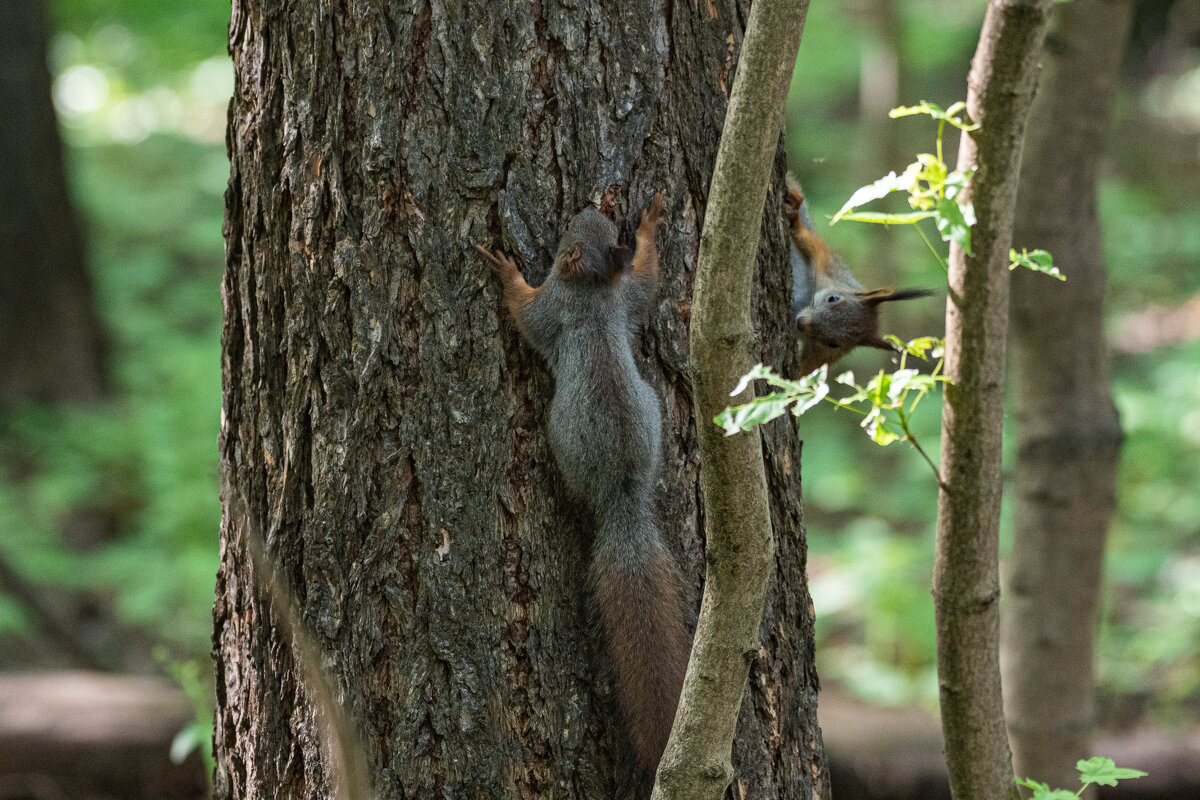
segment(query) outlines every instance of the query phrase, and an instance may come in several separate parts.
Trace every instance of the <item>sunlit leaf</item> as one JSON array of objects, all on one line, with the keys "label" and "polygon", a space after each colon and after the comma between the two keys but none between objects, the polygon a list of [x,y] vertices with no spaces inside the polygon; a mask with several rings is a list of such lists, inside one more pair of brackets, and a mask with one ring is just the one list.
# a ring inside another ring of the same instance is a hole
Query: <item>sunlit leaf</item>
[{"label": "sunlit leaf", "polygon": [[979,126],[975,124],[968,123],[960,119],[957,115],[965,109],[965,103],[961,101],[955,103],[945,110],[934,104],[922,100],[919,105],[895,108],[889,111],[889,116],[895,118],[920,114],[926,114],[935,119],[943,120],[962,130],[971,131],[976,130]]},{"label": "sunlit leaf", "polygon": [[747,374],[743,376],[736,386],[730,393],[730,397],[738,395],[745,391],[753,380],[767,378],[773,374],[771,368],[760,363],[754,366]]},{"label": "sunlit leaf", "polygon": [[889,427],[888,422],[882,411],[878,406],[868,413],[862,424],[868,435],[877,445],[886,446],[902,438],[902,435],[895,432]]},{"label": "sunlit leaf", "polygon": [[1108,786],[1116,786],[1118,780],[1136,778],[1145,776],[1148,774],[1138,770],[1126,768],[1117,768],[1113,759],[1102,757],[1094,757],[1090,759],[1077,761],[1076,766],[1080,774],[1080,780],[1084,785],[1093,784]]},{"label": "sunlit leaf", "polygon": [[850,198],[832,219],[832,224],[843,218],[846,213],[852,209],[881,198],[892,192],[899,191],[910,191],[914,182],[913,176],[907,173],[900,175],[892,172],[869,185],[861,187],[852,194]]},{"label": "sunlit leaf", "polygon": [[1054,277],[1064,282],[1067,278],[1053,264],[1053,257],[1048,251],[1037,249],[1031,251],[1024,249],[1019,253],[1014,249],[1010,249],[1010,271],[1020,266]]},{"label": "sunlit leaf", "polygon": [[824,382],[814,388],[812,395],[805,399],[797,402],[792,412],[798,417],[816,405],[829,394],[830,388],[828,384]]},{"label": "sunlit leaf", "polygon": [[921,211],[897,213],[890,213],[866,211],[862,212],[852,212],[841,215],[838,219],[888,225],[901,224],[913,224],[935,216],[934,211]]},{"label": "sunlit leaf", "polygon": [[[971,227],[974,223],[974,215],[973,208],[968,204],[961,206],[952,200],[945,198],[940,198],[937,202],[937,215],[936,220],[937,226],[943,240],[957,244],[967,254],[971,254]],[[969,213],[970,220],[966,219]]]}]

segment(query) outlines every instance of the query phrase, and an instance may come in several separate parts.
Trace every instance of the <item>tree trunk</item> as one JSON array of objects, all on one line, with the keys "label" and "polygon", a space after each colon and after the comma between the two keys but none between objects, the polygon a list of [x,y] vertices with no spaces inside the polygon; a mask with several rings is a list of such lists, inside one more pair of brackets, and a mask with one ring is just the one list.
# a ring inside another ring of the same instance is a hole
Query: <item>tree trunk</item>
[{"label": "tree trunk", "polygon": [[[515,8],[467,2],[441,7],[298,1],[287,8],[256,0],[234,3],[230,37],[237,79],[230,115],[223,348],[224,404],[220,443],[225,514],[214,620],[217,664],[216,797],[326,797],[330,764],[295,639],[275,614],[242,536],[260,528],[270,558],[295,590],[301,621],[317,645],[341,706],[356,723],[379,797],[623,797],[648,792],[647,776],[634,774],[585,589],[590,532],[566,499],[551,459],[544,426],[553,386],[545,365],[517,336],[495,280],[472,246],[491,243],[516,256],[534,286],[546,275],[564,222],[588,201],[610,200],[627,240],[655,189],[667,194],[659,300],[635,354],[664,408],[664,462],[657,487],[658,518],[698,597],[702,550],[696,443],[687,360],[690,281],[745,5],[659,6],[634,3]],[[799,446],[793,426],[784,421],[763,431],[777,549],[772,585],[734,747],[738,796],[806,798],[828,790],[815,708],[816,682],[799,492]],[[767,207],[755,291],[761,358],[785,369],[796,356],[788,322],[788,270],[779,208],[781,159]],[[234,519],[233,495],[243,496],[255,527]]]},{"label": "tree trunk", "polygon": [[1013,547],[1006,584],[1006,602],[1001,629],[1007,717],[1017,774],[1065,788],[1077,782],[1076,761],[1090,756],[1094,722],[1094,635],[1099,603],[1104,543],[1113,508],[1121,432],[1109,385],[1103,323],[1105,272],[1096,202],[1097,171],[1131,12],[1129,0],[1081,0],[1057,7],[1043,54],[1045,73],[1031,119],[1024,160],[1014,239],[1017,247],[1048,249],[1068,279],[1061,283],[1023,269],[1013,276],[1013,368],[1018,436]]},{"label": "tree trunk", "polygon": [[980,129],[961,135],[958,170],[977,169],[968,189],[978,220],[972,231],[971,253],[956,244],[951,246],[946,323],[946,385],[943,415],[937,545],[933,583],[937,629],[940,702],[951,788],[955,800],[999,800],[1017,797],[1004,721],[998,659],[999,608],[998,543],[1001,484],[1001,440],[1009,253],[1024,130],[1036,83],[1037,61],[1049,14],[1050,0],[990,0],[968,81],[967,112]]},{"label": "tree trunk", "polygon": [[105,391],[103,335],[93,307],[80,232],[71,206],[63,164],[62,148],[51,98],[51,78],[48,65],[48,29],[42,0],[6,0],[0,4],[0,105],[6,117],[0,127],[0,340],[5,344],[0,350],[0,410],[26,403],[79,403],[99,400]]}]

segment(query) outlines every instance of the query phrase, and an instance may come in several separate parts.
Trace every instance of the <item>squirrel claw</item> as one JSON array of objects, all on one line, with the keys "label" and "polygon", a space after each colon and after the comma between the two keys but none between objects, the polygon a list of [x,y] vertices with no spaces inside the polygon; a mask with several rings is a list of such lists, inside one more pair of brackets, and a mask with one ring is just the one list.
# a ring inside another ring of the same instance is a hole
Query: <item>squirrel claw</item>
[{"label": "squirrel claw", "polygon": [[648,227],[653,228],[658,226],[662,221],[661,213],[664,202],[664,196],[662,192],[656,192],[649,207],[643,212],[639,228],[643,228]]},{"label": "squirrel claw", "polygon": [[514,261],[500,251],[493,252],[481,245],[475,245],[476,249],[487,259],[492,270],[498,274],[504,275],[518,270]]},{"label": "squirrel claw", "polygon": [[783,209],[785,217],[791,226],[794,227],[799,216],[804,199],[800,192],[794,188],[789,188],[783,198]]}]

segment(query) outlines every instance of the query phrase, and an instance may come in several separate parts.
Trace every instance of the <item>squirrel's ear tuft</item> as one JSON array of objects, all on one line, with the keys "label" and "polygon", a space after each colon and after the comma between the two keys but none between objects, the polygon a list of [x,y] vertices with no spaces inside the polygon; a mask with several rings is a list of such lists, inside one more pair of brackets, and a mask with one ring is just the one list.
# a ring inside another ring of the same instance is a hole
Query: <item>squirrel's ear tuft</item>
[{"label": "squirrel's ear tuft", "polygon": [[880,303],[895,299],[893,290],[890,288],[882,288],[868,291],[859,291],[854,293],[857,298],[864,304],[868,306],[874,306]]},{"label": "squirrel's ear tuft", "polygon": [[631,269],[634,253],[628,246],[616,245],[608,248],[607,259],[607,275],[611,281],[627,272]]},{"label": "squirrel's ear tuft", "polygon": [[889,288],[876,290],[869,292],[861,292],[857,295],[866,305],[876,305],[883,302],[905,300],[933,296],[934,292],[927,289],[907,289],[893,290]]},{"label": "squirrel's ear tuft", "polygon": [[580,245],[576,242],[562,257],[559,263],[558,267],[560,274],[564,277],[570,277],[577,276],[580,270],[582,253]]}]

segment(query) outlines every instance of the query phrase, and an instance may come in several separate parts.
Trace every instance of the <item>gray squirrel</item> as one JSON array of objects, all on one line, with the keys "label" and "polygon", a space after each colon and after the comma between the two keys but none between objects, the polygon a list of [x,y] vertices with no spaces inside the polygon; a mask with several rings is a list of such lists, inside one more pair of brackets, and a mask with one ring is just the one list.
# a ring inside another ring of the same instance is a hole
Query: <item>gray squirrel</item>
[{"label": "gray squirrel", "polygon": [[657,767],[674,719],[691,646],[681,574],[655,523],[653,494],[660,463],[661,417],[658,396],[638,372],[632,353],[633,337],[653,304],[660,276],[655,238],[664,199],[657,193],[636,230],[636,251],[617,244],[616,226],[596,208],[587,207],[572,218],[559,244],[552,271],[538,288],[530,288],[511,257],[476,246],[502,281],[506,304],[525,340],[545,359],[556,383],[547,426],[551,448],[568,492],[585,507],[595,525],[589,576],[615,678],[617,699],[641,768],[652,771]]},{"label": "gray squirrel", "polygon": [[879,335],[879,307],[881,303],[930,296],[934,293],[924,289],[879,289],[868,291],[857,281],[845,263],[814,231],[811,214],[798,184],[789,174],[787,191],[783,201],[783,214],[791,237],[790,262],[793,278],[792,313],[802,345],[800,373],[805,375],[826,364],[831,366],[857,346],[866,346],[894,352],[898,349]]}]

